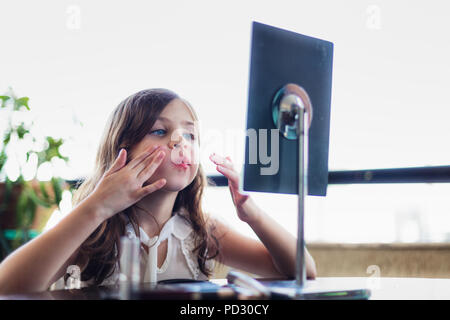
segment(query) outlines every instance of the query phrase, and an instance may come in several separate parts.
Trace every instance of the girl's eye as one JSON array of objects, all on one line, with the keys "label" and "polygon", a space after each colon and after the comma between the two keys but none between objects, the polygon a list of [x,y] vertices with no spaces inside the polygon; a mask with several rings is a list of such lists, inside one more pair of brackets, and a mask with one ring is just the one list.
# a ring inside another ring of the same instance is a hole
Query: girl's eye
[{"label": "girl's eye", "polygon": [[185,139],[187,139],[191,141],[194,141],[195,139],[195,135],[191,133],[187,133],[183,135],[187,138]]},{"label": "girl's eye", "polygon": [[151,131],[151,134],[157,133],[155,134],[159,135],[164,134],[166,131],[163,129],[159,129]]},{"label": "girl's eye", "polygon": [[[155,135],[161,136],[167,133],[167,131],[163,129],[158,129],[150,132],[150,134]],[[195,135],[191,133],[187,133],[183,134],[184,138],[189,141],[194,141],[195,139]]]}]

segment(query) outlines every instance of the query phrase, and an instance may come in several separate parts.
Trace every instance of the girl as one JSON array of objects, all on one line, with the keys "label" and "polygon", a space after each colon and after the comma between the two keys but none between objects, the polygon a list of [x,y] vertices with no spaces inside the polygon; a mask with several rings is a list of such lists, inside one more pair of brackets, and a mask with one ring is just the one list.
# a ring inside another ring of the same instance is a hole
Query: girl
[{"label": "girl", "polygon": [[[207,181],[202,168],[198,162],[200,142],[196,114],[189,103],[172,92],[164,89],[151,89],[138,92],[122,101],[109,118],[97,153],[94,173],[78,189],[74,197],[74,209],[55,226],[21,247],[6,258],[0,265],[0,293],[30,292],[46,290],[57,280],[64,276],[69,266],[77,265],[81,271],[82,286],[112,284],[118,281],[120,251],[119,240],[124,235],[141,239],[141,270],[146,270],[151,237],[159,236],[157,251],[158,280],[177,278],[208,279],[212,273],[215,260],[231,267],[267,277],[295,276],[296,240],[253,202],[252,198],[239,192],[239,177],[229,157],[224,158],[213,153],[210,157],[218,171],[226,177],[238,217],[253,229],[260,241],[245,237],[218,220],[210,218],[203,212],[201,204],[203,191]],[[305,251],[307,278],[316,278],[315,264],[310,254]],[[143,281],[147,281],[146,275],[142,273]]]}]

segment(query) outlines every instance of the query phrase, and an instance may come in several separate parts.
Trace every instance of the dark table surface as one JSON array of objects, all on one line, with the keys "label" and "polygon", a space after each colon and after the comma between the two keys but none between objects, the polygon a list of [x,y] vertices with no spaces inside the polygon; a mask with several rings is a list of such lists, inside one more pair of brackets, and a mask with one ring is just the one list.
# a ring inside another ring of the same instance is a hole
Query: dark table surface
[{"label": "dark table surface", "polygon": [[[333,277],[329,278],[318,278],[315,280],[308,280],[304,292],[310,292],[324,290],[336,290],[364,288],[370,289],[371,292],[370,299],[379,300],[414,299],[450,299],[450,279],[399,278],[351,277]],[[91,287],[79,289],[47,291],[38,293],[21,294],[0,296],[0,300],[111,300],[120,299],[120,288],[117,284],[116,286],[100,287]],[[137,291],[137,296],[130,299],[155,299],[154,295],[155,291],[147,285],[143,284]],[[214,279],[208,284],[213,291],[213,284],[220,287],[227,283],[225,279]],[[187,300],[185,296],[181,295],[180,298]],[[163,299],[168,296],[163,295],[159,298]],[[167,299],[174,299],[173,295]]]}]

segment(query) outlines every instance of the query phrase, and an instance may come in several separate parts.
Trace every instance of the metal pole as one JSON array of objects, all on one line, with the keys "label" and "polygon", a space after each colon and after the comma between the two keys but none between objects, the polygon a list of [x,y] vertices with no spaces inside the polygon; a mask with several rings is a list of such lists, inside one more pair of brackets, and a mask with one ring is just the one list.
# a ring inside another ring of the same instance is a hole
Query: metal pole
[{"label": "metal pole", "polygon": [[299,182],[298,180],[298,219],[297,242],[296,272],[296,284],[298,289],[302,289],[306,282],[306,268],[304,259],[305,255],[304,224],[305,200],[307,187],[307,160],[308,152],[307,125],[306,123],[307,119],[305,109],[300,107],[298,110],[298,138],[299,146],[298,173]]}]

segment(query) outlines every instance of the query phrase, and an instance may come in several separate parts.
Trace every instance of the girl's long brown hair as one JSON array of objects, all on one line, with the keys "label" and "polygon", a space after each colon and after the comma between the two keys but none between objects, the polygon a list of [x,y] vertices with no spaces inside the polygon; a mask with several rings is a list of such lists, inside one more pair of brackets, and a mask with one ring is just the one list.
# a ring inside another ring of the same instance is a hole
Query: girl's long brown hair
[{"label": "girl's long brown hair", "polygon": [[[73,198],[73,205],[78,204],[93,191],[103,175],[114,162],[121,148],[130,150],[132,146],[141,141],[150,130],[161,112],[174,99],[181,99],[173,92],[166,89],[148,89],[133,94],[120,103],[110,116],[102,136],[97,153],[93,174],[80,185]],[[95,285],[101,284],[103,280],[113,274],[120,256],[119,240],[125,233],[125,226],[130,220],[135,231],[139,234],[137,219],[132,206],[116,214],[102,223],[84,242],[79,249],[76,261],[82,271],[81,278],[84,282],[93,279]],[[173,209],[173,213],[183,208],[188,214],[188,219],[195,233],[197,258],[199,267],[203,274],[210,276],[212,271],[207,268],[206,263],[208,259],[213,259],[219,254],[218,241],[213,235],[213,225],[207,222],[201,203],[203,191],[208,181],[199,163],[197,175],[189,185],[178,193]],[[195,112],[187,102],[183,100],[191,110],[194,120],[198,120]]]}]

